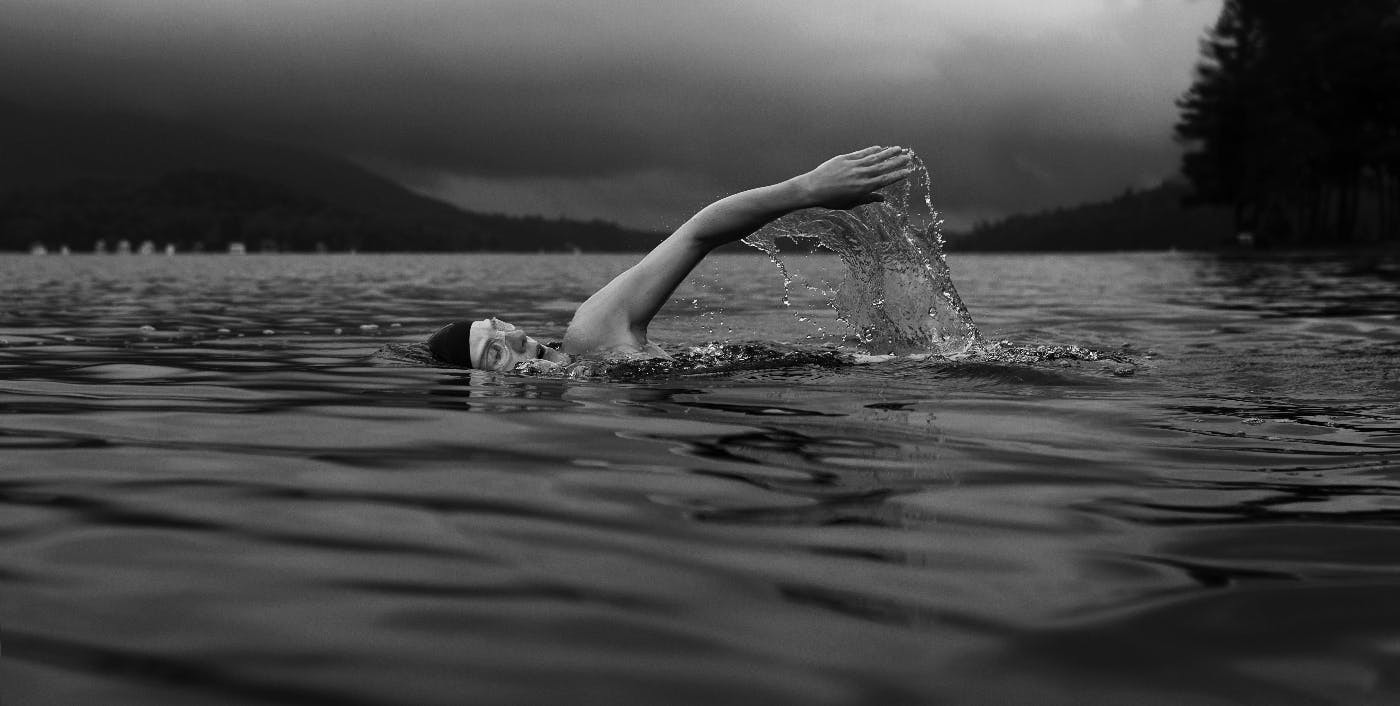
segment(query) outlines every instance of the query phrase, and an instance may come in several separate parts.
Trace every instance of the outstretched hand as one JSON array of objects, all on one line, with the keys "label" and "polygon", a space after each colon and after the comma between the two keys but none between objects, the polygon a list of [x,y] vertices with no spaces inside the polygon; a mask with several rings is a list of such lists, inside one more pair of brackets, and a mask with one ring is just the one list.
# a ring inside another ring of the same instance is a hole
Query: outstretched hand
[{"label": "outstretched hand", "polygon": [[846,209],[884,200],[876,191],[908,177],[914,170],[911,152],[901,147],[886,147],[872,146],[855,152],[831,158],[811,171],[794,178],[809,205],[835,209]]}]

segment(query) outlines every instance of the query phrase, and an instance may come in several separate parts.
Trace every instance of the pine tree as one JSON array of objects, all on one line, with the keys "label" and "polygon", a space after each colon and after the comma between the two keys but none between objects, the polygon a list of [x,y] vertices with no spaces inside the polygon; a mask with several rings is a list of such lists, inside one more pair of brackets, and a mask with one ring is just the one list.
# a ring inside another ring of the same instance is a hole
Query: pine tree
[{"label": "pine tree", "polygon": [[1400,123],[1396,94],[1400,75],[1400,0],[1226,0],[1219,19],[1204,40],[1194,85],[1178,102],[1182,112],[1175,136],[1188,147],[1181,166],[1199,202],[1233,206],[1237,231],[1253,231],[1275,242],[1327,243],[1348,242],[1360,234],[1370,239],[1394,238],[1400,175],[1395,165]]}]

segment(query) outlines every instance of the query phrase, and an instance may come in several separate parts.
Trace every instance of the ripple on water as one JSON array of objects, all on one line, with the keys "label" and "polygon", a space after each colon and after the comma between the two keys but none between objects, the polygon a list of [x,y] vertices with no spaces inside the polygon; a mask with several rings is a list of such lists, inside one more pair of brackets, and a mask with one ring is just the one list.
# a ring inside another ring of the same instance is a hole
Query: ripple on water
[{"label": "ripple on water", "polygon": [[[795,287],[792,309],[824,320],[798,323],[777,301],[782,285],[764,260],[720,254],[713,285],[689,296],[723,299],[723,312],[685,306],[664,322],[668,342],[710,364],[591,379],[489,373],[432,366],[420,343],[441,322],[493,310],[547,339],[562,334],[568,309],[631,258],[470,255],[423,258],[72,258],[64,263],[0,258],[0,333],[33,340],[0,349],[0,624],[4,624],[6,696],[41,703],[460,703],[465,693],[479,703],[1390,703],[1399,635],[1394,527],[1400,428],[1393,360],[1396,292],[1371,274],[1345,274],[1322,257],[1278,266],[1194,256],[954,256],[959,286],[991,342],[962,356],[887,359],[858,364],[822,293]],[[499,296],[491,281],[551,282],[540,305],[514,288]],[[772,340],[709,343],[728,326]],[[417,351],[397,361],[380,349]]]}]

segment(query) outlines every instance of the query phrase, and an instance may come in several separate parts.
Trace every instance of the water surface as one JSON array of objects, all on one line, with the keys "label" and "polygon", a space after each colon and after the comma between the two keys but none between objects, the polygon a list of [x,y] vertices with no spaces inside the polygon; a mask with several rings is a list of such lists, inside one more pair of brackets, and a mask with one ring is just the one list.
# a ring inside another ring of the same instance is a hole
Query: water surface
[{"label": "water surface", "polygon": [[[560,337],[574,306],[632,260],[626,256],[0,257],[0,686],[6,703],[45,704],[1255,704],[1394,704],[1400,697],[1400,265],[1393,257],[1144,255],[953,256],[952,271],[985,339],[1026,356],[785,367],[634,379],[561,379],[395,364],[380,351],[419,340],[448,319],[493,313],[545,339]],[[652,327],[653,339],[684,347],[725,340],[854,351],[854,341],[817,292],[796,286],[786,307],[778,274],[762,256],[723,255],[706,262]],[[1104,354],[1099,361],[1053,354],[1067,345]],[[801,265],[818,272],[836,260],[812,257]]]}]

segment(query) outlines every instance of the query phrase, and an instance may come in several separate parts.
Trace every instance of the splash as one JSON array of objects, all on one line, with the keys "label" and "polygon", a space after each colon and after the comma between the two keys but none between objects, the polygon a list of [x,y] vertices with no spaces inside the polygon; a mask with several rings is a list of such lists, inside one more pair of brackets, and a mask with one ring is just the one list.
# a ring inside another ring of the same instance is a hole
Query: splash
[{"label": "splash", "polygon": [[[887,379],[909,374],[925,381],[931,374],[947,378],[996,379],[1022,383],[1038,369],[1055,373],[1038,372],[1040,382],[1077,383],[1089,378],[1060,376],[1069,371],[1131,378],[1142,366],[1141,353],[1126,346],[1117,350],[1102,350],[1082,346],[1018,345],[1008,341],[980,341],[965,354],[949,355],[927,353],[902,356],[854,354],[834,344],[817,346],[756,341],[741,341],[665,347],[669,357],[625,356],[580,359],[562,366],[542,359],[523,361],[508,373],[472,371],[484,375],[512,375],[550,379],[573,379],[635,383],[689,377],[722,375],[758,371],[791,371],[866,367],[880,364]],[[372,357],[373,364],[461,368],[435,361],[423,343],[389,343]]]},{"label": "splash", "polygon": [[[817,367],[824,368],[849,366],[854,362],[850,355],[833,347],[815,348],[785,345],[762,341],[742,341],[667,348],[670,358],[644,357],[578,361],[561,370],[565,376],[575,378],[604,378],[618,380],[638,380],[705,375],[720,375],[747,371]],[[542,372],[549,374],[554,371],[531,371],[523,363],[517,366],[517,372],[527,374]]]},{"label": "splash", "polygon": [[[847,267],[843,280],[835,291],[806,285],[824,292],[840,320],[852,327],[863,351],[881,354],[935,353],[948,355],[966,352],[981,340],[979,332],[957,291],[943,253],[942,222],[932,204],[929,173],[921,158],[914,154],[915,173],[909,178],[880,192],[885,201],[846,211],[809,209],[784,216],[743,240],[768,254],[783,275],[785,305],[793,278],[779,252],[776,239],[817,239],[821,246],[836,253]],[[911,220],[911,203],[920,198],[929,215],[926,224]]]},{"label": "splash", "polygon": [[[664,347],[669,357],[627,356],[584,358],[562,365],[543,360],[522,361],[509,373],[470,371],[485,375],[505,374],[552,379],[578,379],[598,381],[641,382],[687,377],[723,375],[753,371],[832,369],[889,363],[885,375],[914,375],[923,380],[934,374],[950,378],[1000,376],[1023,382],[1027,373],[1037,368],[1105,374],[1120,378],[1133,376],[1155,352],[1135,350],[1127,344],[1113,351],[1074,345],[1018,345],[1008,341],[979,341],[965,353],[953,356],[927,353],[902,356],[853,354],[834,343],[818,346],[760,341],[721,342],[698,345]],[[391,342],[372,354],[368,362],[374,365],[469,369],[436,361],[424,342]]]}]

